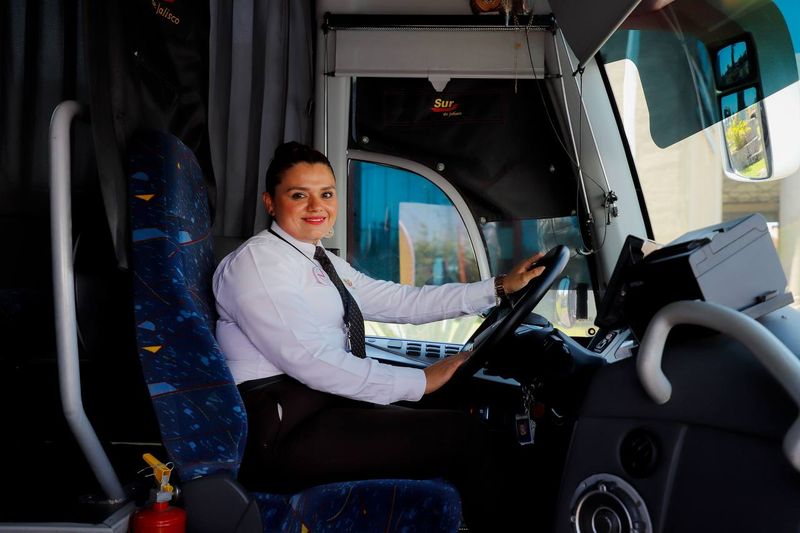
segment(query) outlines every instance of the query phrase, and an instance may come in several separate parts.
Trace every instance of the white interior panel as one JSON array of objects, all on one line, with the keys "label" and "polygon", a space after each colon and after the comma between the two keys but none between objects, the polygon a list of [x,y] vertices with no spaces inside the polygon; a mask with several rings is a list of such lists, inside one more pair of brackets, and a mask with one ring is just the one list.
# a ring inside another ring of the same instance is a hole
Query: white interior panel
[{"label": "white interior panel", "polygon": [[335,46],[330,46],[329,53],[333,54],[333,74],[337,76],[485,78],[542,78],[544,74],[544,39],[546,32],[528,32],[531,55],[525,42],[526,35],[524,31],[475,31],[459,32],[438,30],[422,31],[338,30],[334,34]]}]

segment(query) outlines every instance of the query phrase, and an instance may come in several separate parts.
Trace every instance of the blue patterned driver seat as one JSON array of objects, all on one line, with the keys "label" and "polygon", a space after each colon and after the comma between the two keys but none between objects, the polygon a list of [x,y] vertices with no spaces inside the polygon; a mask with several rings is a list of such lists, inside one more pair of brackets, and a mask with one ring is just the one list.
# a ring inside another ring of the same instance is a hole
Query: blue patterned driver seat
[{"label": "blue patterned driver seat", "polygon": [[183,489],[189,531],[274,531],[289,532],[314,531],[456,531],[460,522],[461,508],[457,490],[444,482],[428,480],[370,480],[336,483],[310,488],[298,494],[248,494],[235,482],[245,445],[247,424],[243,403],[213,334],[216,315],[211,290],[214,259],[207,195],[202,173],[193,152],[172,135],[163,132],[148,132],[135,137],[129,145],[130,204],[137,344],[141,365],[158,420],[163,441]]}]

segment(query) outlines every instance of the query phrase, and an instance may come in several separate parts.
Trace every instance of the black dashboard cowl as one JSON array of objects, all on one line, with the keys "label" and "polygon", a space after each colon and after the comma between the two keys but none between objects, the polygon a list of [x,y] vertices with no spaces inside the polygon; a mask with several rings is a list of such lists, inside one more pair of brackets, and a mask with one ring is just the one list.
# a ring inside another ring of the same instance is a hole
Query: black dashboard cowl
[{"label": "black dashboard cowl", "polygon": [[[720,334],[711,334],[706,330],[704,335],[669,335],[663,358],[663,368],[673,387],[671,399],[663,405],[657,405],[645,392],[636,374],[635,357],[604,367],[593,378],[581,411],[581,417],[623,417],[650,420],[668,420],[782,439],[790,424],[797,415],[797,408],[783,389],[744,346],[731,338]],[[800,354],[800,312],[787,306],[758,320],[771,331],[795,354]]]}]

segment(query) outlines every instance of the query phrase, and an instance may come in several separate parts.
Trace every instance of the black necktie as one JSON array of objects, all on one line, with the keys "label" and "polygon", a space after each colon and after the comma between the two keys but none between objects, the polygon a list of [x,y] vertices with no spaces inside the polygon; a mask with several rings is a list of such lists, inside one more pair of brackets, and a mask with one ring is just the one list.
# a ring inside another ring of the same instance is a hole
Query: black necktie
[{"label": "black necktie", "polygon": [[342,300],[344,311],[344,320],[352,353],[361,358],[366,357],[365,346],[365,333],[363,316],[354,298],[346,288],[337,273],[333,265],[322,247],[316,246],[314,257],[318,262],[331,280],[338,291]]}]

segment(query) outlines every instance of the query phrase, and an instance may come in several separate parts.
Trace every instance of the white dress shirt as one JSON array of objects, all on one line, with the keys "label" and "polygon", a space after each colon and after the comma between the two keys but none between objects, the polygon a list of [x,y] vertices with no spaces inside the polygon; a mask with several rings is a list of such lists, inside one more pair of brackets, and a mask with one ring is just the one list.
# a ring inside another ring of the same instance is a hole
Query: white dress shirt
[{"label": "white dress shirt", "polygon": [[[417,401],[423,396],[426,384],[424,372],[420,369],[392,366],[369,358],[361,359],[346,351],[342,300],[334,285],[313,257],[316,246],[294,239],[274,222],[271,229],[289,242],[283,241],[266,230],[251,238],[221,261],[214,274],[213,285],[219,316],[216,332],[218,342],[226,358],[236,383],[285,373],[312,388],[350,398],[383,404],[404,400]],[[493,280],[467,284],[415,287],[373,279],[355,270],[343,259],[327,253],[338,274],[357,302],[365,319],[382,322],[418,324],[475,313],[495,303]]]}]

